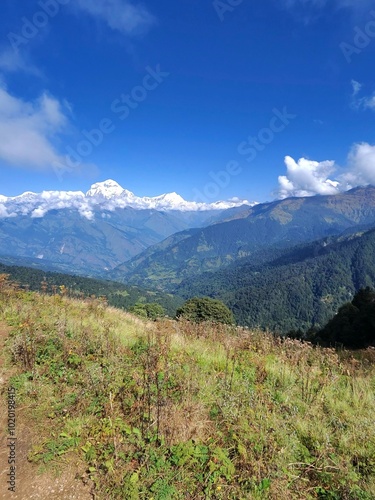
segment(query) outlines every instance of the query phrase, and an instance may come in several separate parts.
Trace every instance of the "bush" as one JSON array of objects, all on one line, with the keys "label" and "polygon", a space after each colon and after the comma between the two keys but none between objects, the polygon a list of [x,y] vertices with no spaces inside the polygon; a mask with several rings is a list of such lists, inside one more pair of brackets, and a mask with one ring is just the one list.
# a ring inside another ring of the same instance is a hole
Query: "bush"
[{"label": "bush", "polygon": [[141,317],[155,320],[159,317],[164,317],[166,313],[164,309],[160,304],[154,303],[136,303],[129,311]]},{"label": "bush", "polygon": [[316,339],[324,344],[329,345],[341,344],[346,347],[357,349],[366,348],[370,346],[375,346],[375,292],[368,287],[358,292],[351,303],[344,304],[339,310],[336,316],[330,320],[326,326],[321,331],[317,333]]},{"label": "bush", "polygon": [[220,300],[216,300],[206,297],[201,298],[195,297],[187,301],[177,310],[176,317],[179,318],[183,318],[197,323],[205,321],[228,324],[234,324],[234,318],[232,312]]}]

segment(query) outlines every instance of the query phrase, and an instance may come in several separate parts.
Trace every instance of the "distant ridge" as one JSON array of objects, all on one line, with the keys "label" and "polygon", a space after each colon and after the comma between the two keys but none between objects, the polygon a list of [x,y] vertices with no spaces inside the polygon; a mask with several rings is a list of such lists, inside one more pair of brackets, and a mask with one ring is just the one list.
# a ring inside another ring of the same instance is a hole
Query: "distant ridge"
[{"label": "distant ridge", "polygon": [[0,196],[0,219],[23,215],[27,215],[33,218],[40,218],[46,215],[49,211],[65,209],[77,210],[81,216],[91,220],[95,217],[95,211],[112,211],[116,209],[129,208],[140,210],[179,211],[185,212],[204,211],[218,211],[245,205],[253,206],[257,203],[239,199],[209,203],[201,203],[185,200],[176,193],[169,193],[154,197],[138,197],[133,193],[121,187],[116,181],[109,179],[105,181],[93,184],[85,194],[81,191],[44,191],[40,193],[26,192],[18,196],[12,197]]},{"label": "distant ridge", "polygon": [[114,270],[111,274],[112,279],[130,281],[136,284],[141,283],[145,286],[171,290],[182,281],[207,271],[214,271],[229,265],[242,258],[250,258],[254,253],[271,248],[286,248],[325,237],[338,235],[354,226],[375,224],[375,187],[370,186],[363,188],[356,188],[337,195],[291,198],[244,208],[240,213],[233,213],[225,219],[206,227],[188,230],[171,236],[166,240],[149,248]]}]

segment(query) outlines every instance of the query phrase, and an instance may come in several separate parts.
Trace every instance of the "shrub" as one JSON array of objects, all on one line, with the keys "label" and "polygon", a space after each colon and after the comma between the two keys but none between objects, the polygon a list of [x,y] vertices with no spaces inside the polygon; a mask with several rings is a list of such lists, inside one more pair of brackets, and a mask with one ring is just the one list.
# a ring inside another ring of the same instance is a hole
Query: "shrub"
[{"label": "shrub", "polygon": [[335,317],[331,319],[325,327],[321,331],[317,333],[317,340],[329,345],[341,344],[346,347],[357,349],[366,348],[370,346],[375,346],[375,292],[368,287],[361,290],[356,294],[351,303],[344,304],[339,310]]},{"label": "shrub", "polygon": [[164,317],[166,313],[164,309],[160,304],[154,303],[136,303],[129,311],[141,317],[155,320],[159,317]]},{"label": "shrub", "polygon": [[183,318],[198,323],[205,321],[228,324],[234,324],[234,318],[232,312],[227,307],[227,306],[220,301],[205,297],[201,298],[195,297],[187,301],[177,310],[176,317],[179,318]]}]

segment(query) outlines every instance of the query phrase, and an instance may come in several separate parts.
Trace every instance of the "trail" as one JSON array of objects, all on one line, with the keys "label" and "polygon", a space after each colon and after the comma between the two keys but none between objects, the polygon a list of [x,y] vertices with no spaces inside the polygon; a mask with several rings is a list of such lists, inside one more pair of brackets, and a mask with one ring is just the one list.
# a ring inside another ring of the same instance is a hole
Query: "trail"
[{"label": "trail", "polygon": [[78,471],[70,463],[66,468],[62,468],[60,476],[56,477],[51,473],[40,474],[38,470],[39,466],[28,461],[27,456],[32,449],[36,437],[30,425],[30,417],[27,413],[27,408],[23,408],[16,404],[16,492],[8,491],[9,467],[8,463],[9,447],[8,449],[7,408],[6,394],[8,390],[10,377],[15,373],[15,369],[7,368],[5,344],[10,331],[8,326],[0,322],[0,500],[92,500],[94,496],[89,492],[90,488],[75,478]]}]

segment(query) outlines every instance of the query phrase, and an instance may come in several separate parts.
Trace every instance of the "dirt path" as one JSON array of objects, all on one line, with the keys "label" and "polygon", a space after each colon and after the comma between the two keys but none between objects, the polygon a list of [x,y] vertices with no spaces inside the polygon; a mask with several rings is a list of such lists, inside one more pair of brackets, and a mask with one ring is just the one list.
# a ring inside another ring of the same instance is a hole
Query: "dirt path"
[{"label": "dirt path", "polygon": [[10,377],[14,371],[6,368],[5,351],[5,343],[11,329],[0,322],[0,500],[48,500],[52,499],[71,500],[92,500],[93,496],[90,494],[89,487],[84,485],[81,481],[75,479],[77,472],[83,473],[72,466],[66,467],[57,478],[50,474],[38,474],[38,467],[27,460],[27,456],[32,448],[34,439],[32,431],[27,424],[27,409],[16,408],[16,492],[8,491],[9,470],[8,457],[10,448],[7,447],[8,439],[6,394],[8,390]]}]

